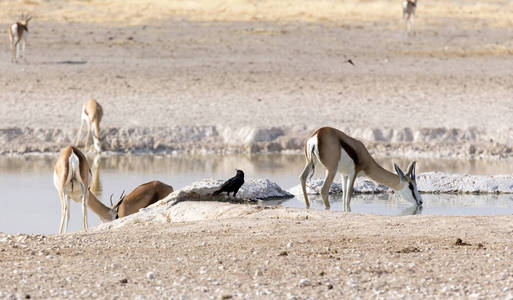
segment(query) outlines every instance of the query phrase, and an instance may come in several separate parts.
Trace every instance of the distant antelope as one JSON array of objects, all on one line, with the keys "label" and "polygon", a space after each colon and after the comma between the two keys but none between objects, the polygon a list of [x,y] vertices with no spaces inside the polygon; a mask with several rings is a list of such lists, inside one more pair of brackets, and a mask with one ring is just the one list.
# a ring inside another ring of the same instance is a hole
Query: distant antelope
[{"label": "distant antelope", "polygon": [[414,21],[416,8],[417,4],[417,0],[404,0],[403,3],[403,18],[405,22],[405,30],[406,34],[415,33],[414,26]]},{"label": "distant antelope", "polygon": [[58,191],[61,202],[61,219],[59,229],[59,234],[62,234],[64,225],[65,223],[65,228],[64,232],[67,232],[70,215],[70,196],[73,191],[75,184],[80,184],[81,188],[81,196],[83,220],[83,228],[86,232],[88,228],[87,219],[87,206],[89,195],[89,185],[91,172],[86,158],[81,151],[74,147],[69,146],[61,150],[55,166],[53,178],[55,187]]},{"label": "distant antelope", "polygon": [[326,209],[330,209],[330,204],[328,199],[329,191],[331,185],[337,172],[341,173],[343,180],[342,184],[344,201],[344,208],[346,211],[350,210],[350,202],[353,190],[354,181],[357,176],[365,175],[379,183],[386,185],[399,192],[407,200],[421,206],[423,202],[417,189],[415,174],[415,160],[410,166],[406,175],[395,163],[394,165],[397,175],[388,171],[383,168],[373,159],[364,145],[360,141],[350,137],[338,130],[330,127],[322,127],[314,132],[310,138],[306,141],[304,149],[306,158],[306,165],[300,177],[301,185],[307,209],[310,205],[306,191],[306,182],[310,174],[313,175],[316,162],[320,161],[327,169],[325,181],[321,189],[321,195]]},{"label": "distant antelope", "polygon": [[81,123],[76,140],[75,145],[78,146],[80,139],[82,130],[84,123],[87,123],[87,133],[85,145],[85,149],[87,149],[89,144],[91,133],[93,134],[93,139],[94,147],[97,152],[101,152],[100,123],[103,116],[103,110],[101,105],[94,99],[89,99],[84,105],[82,109],[81,118]]},{"label": "distant antelope", "polygon": [[11,53],[11,62],[16,63],[17,61],[18,54],[20,54],[20,59],[22,56],[26,62],[25,55],[25,49],[27,37],[29,32],[28,29],[28,23],[32,17],[27,15],[22,14],[19,21],[9,26],[9,34]]}]

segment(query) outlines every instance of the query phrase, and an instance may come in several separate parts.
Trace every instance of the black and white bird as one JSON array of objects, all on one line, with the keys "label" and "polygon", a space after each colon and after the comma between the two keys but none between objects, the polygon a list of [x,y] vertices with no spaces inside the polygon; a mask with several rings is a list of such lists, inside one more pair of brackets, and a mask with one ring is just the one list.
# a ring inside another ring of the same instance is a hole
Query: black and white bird
[{"label": "black and white bird", "polygon": [[231,178],[222,184],[218,190],[213,193],[213,195],[218,195],[223,192],[227,192],[228,197],[231,192],[233,192],[233,197],[235,197],[237,193],[240,188],[244,183],[244,172],[241,170],[235,170],[237,171],[235,176]]}]

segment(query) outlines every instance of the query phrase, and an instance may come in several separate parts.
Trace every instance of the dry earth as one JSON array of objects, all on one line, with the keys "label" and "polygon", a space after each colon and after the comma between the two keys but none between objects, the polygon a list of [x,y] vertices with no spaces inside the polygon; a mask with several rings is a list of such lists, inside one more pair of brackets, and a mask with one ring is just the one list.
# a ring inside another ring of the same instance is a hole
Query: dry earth
[{"label": "dry earth", "polygon": [[61,236],[19,235],[12,236],[0,235],[0,296],[7,297],[56,298],[126,298],[221,299],[276,299],[363,298],[418,299],[461,298],[492,299],[513,297],[512,240],[513,229],[511,216],[493,217],[450,217],[428,216],[391,217],[279,208],[248,207],[244,205],[184,202],[173,207],[178,210],[194,211],[199,206],[210,205],[213,212],[222,208],[226,215],[201,221],[183,222],[179,218],[163,223],[134,223],[120,228],[93,232],[88,234],[78,233]]},{"label": "dry earth", "polygon": [[[318,126],[332,125],[366,140],[373,153],[456,157],[508,157],[512,155],[513,78],[512,3],[508,1],[479,3],[468,1],[423,1],[419,4],[416,36],[406,37],[401,33],[399,1],[207,1],[0,1],[0,35],[7,36],[7,26],[21,10],[33,13],[27,50],[28,63],[10,64],[7,39],[3,39],[0,60],[0,153],[53,152],[72,141],[79,124],[80,107],[87,98],[96,97],[104,107],[104,148],[119,151],[267,151],[298,150],[307,133]],[[0,297],[65,298],[230,298],[395,298],[512,298],[511,237],[513,232],[511,216],[481,217],[454,217],[432,216],[389,217],[317,211],[255,208],[247,217],[159,224],[139,224],[112,230],[56,236],[22,235],[0,235]],[[350,57],[356,63],[354,67],[344,62]],[[470,245],[455,245],[457,238]]]},{"label": "dry earth", "polygon": [[[375,153],[456,157],[513,156],[512,144],[513,82],[511,78],[513,45],[509,28],[512,23],[513,5],[506,1],[483,4],[437,1],[421,4],[417,15],[417,35],[408,38],[401,32],[400,5],[395,1],[299,1],[278,3],[271,1],[229,1],[224,4],[213,1],[130,1],[30,1],[1,2],[2,34],[7,36],[7,22],[15,19],[18,12],[24,10],[32,13],[27,63],[10,64],[7,42],[0,54],[0,115],[0,153],[54,152],[73,141],[78,126],[81,104],[90,97],[96,97],[104,107],[105,150],[165,152],[174,151],[267,151],[300,150],[304,138],[315,128],[325,125],[335,126],[365,140]],[[345,62],[349,57],[356,63],[354,67]]]}]

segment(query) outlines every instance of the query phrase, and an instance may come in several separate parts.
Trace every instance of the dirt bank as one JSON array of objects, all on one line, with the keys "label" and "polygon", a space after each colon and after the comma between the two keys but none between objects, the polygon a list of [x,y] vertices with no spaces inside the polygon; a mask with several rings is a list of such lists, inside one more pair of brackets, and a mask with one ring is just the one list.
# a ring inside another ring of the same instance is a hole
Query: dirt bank
[{"label": "dirt bank", "polygon": [[249,207],[240,205],[184,202],[175,206],[176,210],[187,211],[210,205],[211,216],[221,209],[230,213],[225,216],[202,221],[182,222],[179,217],[174,220],[131,224],[120,228],[86,234],[79,233],[62,236],[16,235],[12,236],[0,235],[0,296],[4,297],[29,295],[34,298],[116,297],[227,298],[231,296],[236,299],[330,298],[335,299],[342,297],[427,298],[454,297],[501,298],[513,296],[509,287],[513,284],[513,275],[510,264],[513,255],[511,237],[513,230],[511,217],[450,217],[426,216],[390,217],[278,208]]}]

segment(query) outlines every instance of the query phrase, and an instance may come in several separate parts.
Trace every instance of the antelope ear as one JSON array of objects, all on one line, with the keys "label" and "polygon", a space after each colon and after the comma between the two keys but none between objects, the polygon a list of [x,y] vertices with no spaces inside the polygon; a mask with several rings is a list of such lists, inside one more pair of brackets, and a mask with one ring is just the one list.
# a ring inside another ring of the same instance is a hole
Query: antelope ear
[{"label": "antelope ear", "polygon": [[31,20],[32,16],[27,16],[26,21],[29,22],[27,21]]},{"label": "antelope ear", "polygon": [[394,166],[396,173],[399,175],[401,182],[405,176],[404,172],[402,171],[396,163],[394,163]]},{"label": "antelope ear", "polygon": [[415,180],[415,173],[416,161],[413,161],[409,167],[407,175],[409,175],[412,180]]}]

